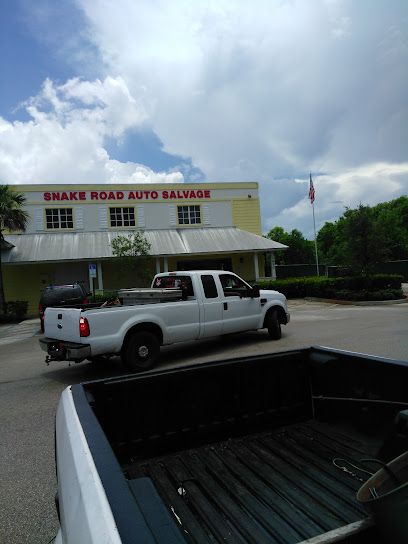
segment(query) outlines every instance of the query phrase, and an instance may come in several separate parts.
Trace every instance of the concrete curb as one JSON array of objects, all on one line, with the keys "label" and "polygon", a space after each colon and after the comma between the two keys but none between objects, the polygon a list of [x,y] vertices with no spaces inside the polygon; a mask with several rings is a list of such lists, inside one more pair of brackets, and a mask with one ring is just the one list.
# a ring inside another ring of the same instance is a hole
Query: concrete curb
[{"label": "concrete curb", "polygon": [[393,300],[375,301],[353,301],[333,299],[329,299],[313,297],[305,297],[304,300],[312,302],[322,302],[343,305],[366,306],[387,305],[408,303],[408,298],[402,299]]}]

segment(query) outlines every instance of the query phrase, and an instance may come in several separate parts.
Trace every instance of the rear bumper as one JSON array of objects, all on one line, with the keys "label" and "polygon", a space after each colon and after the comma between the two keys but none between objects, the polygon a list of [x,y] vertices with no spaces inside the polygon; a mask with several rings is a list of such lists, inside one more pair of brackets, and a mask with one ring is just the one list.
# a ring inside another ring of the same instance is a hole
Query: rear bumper
[{"label": "rear bumper", "polygon": [[39,339],[41,349],[47,353],[49,357],[49,360],[54,360],[61,361],[65,360],[80,361],[91,356],[91,348],[89,344],[81,344],[72,342],[68,342],[44,337]]}]

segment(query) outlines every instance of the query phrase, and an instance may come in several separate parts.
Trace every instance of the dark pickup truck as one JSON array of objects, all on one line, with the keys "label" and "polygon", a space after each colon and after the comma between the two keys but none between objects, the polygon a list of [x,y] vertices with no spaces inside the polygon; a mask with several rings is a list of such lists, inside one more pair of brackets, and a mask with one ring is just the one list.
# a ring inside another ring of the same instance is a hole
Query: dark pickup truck
[{"label": "dark pickup truck", "polygon": [[210,543],[293,544],[408,542],[408,462],[399,460],[398,474],[391,468],[395,459],[408,450],[408,363],[318,347],[209,363],[199,365],[90,382],[70,387],[62,393],[56,420],[56,455],[58,482],[57,505],[61,526],[55,543],[87,543],[206,544]]}]

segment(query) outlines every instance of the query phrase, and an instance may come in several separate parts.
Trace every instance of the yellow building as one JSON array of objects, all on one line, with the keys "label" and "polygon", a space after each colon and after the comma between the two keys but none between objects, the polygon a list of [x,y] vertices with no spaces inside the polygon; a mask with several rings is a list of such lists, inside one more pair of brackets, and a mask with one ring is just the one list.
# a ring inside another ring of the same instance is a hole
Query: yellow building
[{"label": "yellow building", "polygon": [[119,234],[124,235],[141,228],[151,247],[151,275],[159,271],[197,269],[221,269],[232,270],[248,280],[256,280],[265,276],[265,263],[271,276],[275,277],[274,251],[287,247],[261,236],[261,221],[258,183],[248,183],[234,183],[111,185],[38,185],[15,186],[26,196],[25,208],[29,215],[29,221],[25,233],[6,235],[2,252],[3,274],[6,300],[29,300],[29,314],[35,314],[41,290],[45,285],[83,281],[92,290],[108,290],[137,285],[137,278],[128,271],[121,269],[112,253],[111,241]]}]

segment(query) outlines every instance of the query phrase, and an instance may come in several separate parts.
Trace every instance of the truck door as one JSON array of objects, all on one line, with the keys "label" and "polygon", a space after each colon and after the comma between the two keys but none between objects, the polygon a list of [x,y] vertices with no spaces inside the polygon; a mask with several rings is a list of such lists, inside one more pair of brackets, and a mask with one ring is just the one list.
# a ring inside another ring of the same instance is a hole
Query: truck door
[{"label": "truck door", "polygon": [[154,281],[152,287],[155,288],[168,288],[183,289],[186,299],[182,302],[169,303],[160,305],[160,315],[166,329],[166,343],[171,343],[196,339],[200,337],[200,307],[194,291],[192,281],[190,276],[170,273],[166,276],[159,275]]},{"label": "truck door", "polygon": [[235,275],[226,273],[219,276],[223,293],[223,334],[249,330],[253,330],[259,328],[260,312],[260,301],[259,297],[255,298],[248,297],[248,291],[249,287],[245,282]]},{"label": "truck door", "polygon": [[223,305],[222,300],[218,292],[216,284],[213,275],[209,274],[203,274],[200,276],[203,293],[203,317],[201,327],[200,337],[210,337],[219,335],[223,333]]}]

